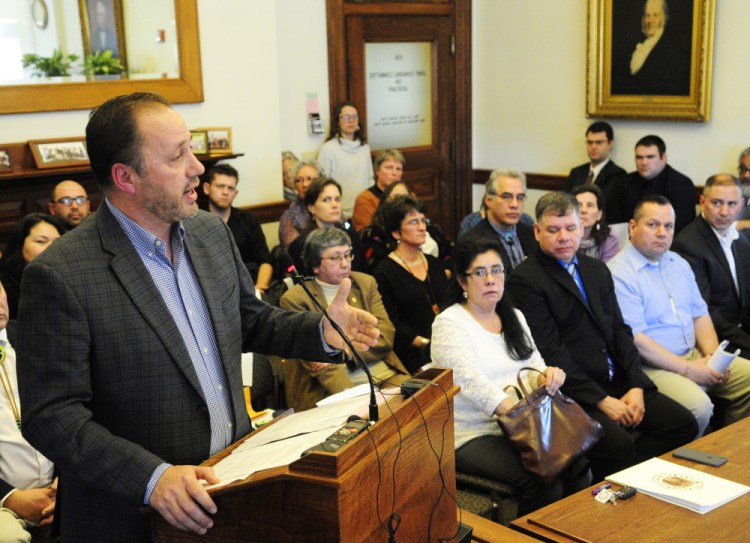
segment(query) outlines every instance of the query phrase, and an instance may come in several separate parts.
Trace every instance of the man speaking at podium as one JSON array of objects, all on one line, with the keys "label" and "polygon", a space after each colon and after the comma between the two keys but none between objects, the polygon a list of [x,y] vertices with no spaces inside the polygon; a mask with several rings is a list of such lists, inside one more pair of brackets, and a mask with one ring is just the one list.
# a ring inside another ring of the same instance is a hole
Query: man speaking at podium
[{"label": "man speaking at podium", "polygon": [[[316,360],[336,358],[343,343],[320,314],[288,312],[267,305],[254,297],[254,287],[227,226],[217,216],[197,211],[195,191],[204,168],[190,151],[190,133],[183,119],[158,94],[138,93],[112,99],[93,111],[85,131],[92,169],[106,197],[96,214],[54,245],[25,270],[18,319],[18,362],[23,436],[60,468],[59,513],[63,541],[150,541],[150,518],[138,510],[147,503],[175,527],[203,534],[211,528],[216,506],[199,481],[218,482],[211,469],[196,465],[246,435],[251,429],[245,408],[240,372],[240,353],[250,351]],[[360,349],[375,344],[378,334],[374,316],[346,305],[347,281],[328,310]]]}]

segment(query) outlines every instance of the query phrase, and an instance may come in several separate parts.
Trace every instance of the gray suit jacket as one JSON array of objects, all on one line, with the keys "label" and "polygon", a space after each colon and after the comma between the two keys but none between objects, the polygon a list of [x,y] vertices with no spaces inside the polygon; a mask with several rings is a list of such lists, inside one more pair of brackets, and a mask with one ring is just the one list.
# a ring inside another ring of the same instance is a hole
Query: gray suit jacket
[{"label": "gray suit jacket", "polygon": [[[64,541],[150,541],[149,516],[139,513],[149,478],[160,463],[199,464],[210,455],[210,427],[208,409],[196,373],[178,329],[137,252],[105,204],[93,217],[54,243],[25,269],[18,323],[19,388],[23,410],[24,437],[60,468],[61,524]],[[234,440],[251,431],[242,393],[240,353],[246,351],[327,360],[319,335],[319,315],[282,311],[255,299],[253,284],[225,223],[209,213],[201,212],[185,222],[185,245],[207,303],[233,407]]]}]

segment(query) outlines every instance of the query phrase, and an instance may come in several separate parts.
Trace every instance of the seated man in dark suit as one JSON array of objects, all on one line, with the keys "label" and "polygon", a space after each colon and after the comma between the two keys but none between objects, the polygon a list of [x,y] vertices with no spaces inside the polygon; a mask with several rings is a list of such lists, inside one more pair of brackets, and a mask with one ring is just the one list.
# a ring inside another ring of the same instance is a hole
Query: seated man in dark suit
[{"label": "seated man in dark suit", "polygon": [[628,222],[632,217],[636,205],[645,195],[656,194],[666,197],[673,205],[676,215],[675,232],[678,232],[695,218],[697,198],[694,184],[690,179],[667,164],[666,143],[657,135],[647,135],[636,142],[635,151],[636,171],[610,184],[604,196],[608,206],[607,211],[610,224]]},{"label": "seated man in dark suit", "polygon": [[706,182],[700,200],[701,214],[676,236],[672,249],[687,260],[693,270],[698,287],[708,307],[712,322],[720,339],[731,340],[731,349],[741,348],[743,358],[750,358],[750,240],[738,233],[733,223],[744,208],[740,181],[730,174],[719,174],[710,177]]},{"label": "seated man in dark suit", "polygon": [[238,193],[237,187],[239,175],[236,169],[227,164],[217,164],[207,171],[203,185],[203,191],[208,197],[207,210],[219,216],[228,226],[232,233],[243,261],[251,274],[257,288],[264,293],[268,288],[273,274],[272,258],[266,242],[265,236],[258,220],[250,214],[232,206],[234,200]]},{"label": "seated man in dark suit", "polygon": [[590,125],[586,132],[587,151],[589,162],[574,168],[570,172],[564,186],[565,192],[571,192],[576,186],[593,183],[604,191],[612,179],[626,176],[626,171],[609,159],[614,143],[614,134],[612,126],[608,123],[599,121]]},{"label": "seated man in dark suit", "polygon": [[565,371],[567,378],[561,390],[580,404],[588,414],[603,425],[604,435],[588,454],[595,481],[636,463],[664,453],[693,439],[698,431],[696,420],[688,410],[660,393],[642,370],[642,360],[634,344],[630,328],[624,323],[617,303],[612,277],[604,262],[577,254],[582,233],[577,202],[570,194],[559,192],[546,194],[537,203],[535,233],[539,246],[508,278],[507,287],[515,306],[523,312],[538,348],[544,359],[554,363]]},{"label": "seated man in dark suit", "polygon": [[524,204],[526,197],[526,183],[525,174],[519,170],[509,168],[493,170],[485,186],[484,202],[486,207],[486,217],[463,235],[476,235],[500,240],[503,251],[500,256],[506,270],[510,271],[522,261],[536,244],[534,240],[532,227],[520,221],[524,211]]}]

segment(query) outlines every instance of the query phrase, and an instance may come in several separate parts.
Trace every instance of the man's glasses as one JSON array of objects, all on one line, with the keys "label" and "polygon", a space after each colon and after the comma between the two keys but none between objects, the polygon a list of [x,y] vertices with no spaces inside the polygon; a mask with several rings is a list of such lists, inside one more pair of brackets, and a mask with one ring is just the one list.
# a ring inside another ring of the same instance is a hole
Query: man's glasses
[{"label": "man's glasses", "polygon": [[739,173],[741,174],[745,173],[750,172],[750,167],[744,166],[745,165],[740,165],[738,168]]},{"label": "man's glasses", "polygon": [[467,277],[473,277],[479,279],[485,279],[489,273],[493,277],[497,278],[504,275],[504,268],[501,266],[492,266],[489,270],[484,267],[477,268],[470,272],[463,274]]},{"label": "man's glasses", "polygon": [[354,255],[351,251],[344,254],[331,257],[320,257],[325,260],[329,260],[334,263],[339,265],[345,260],[349,262],[353,261]]},{"label": "man's glasses", "polygon": [[502,193],[495,196],[506,202],[511,202],[515,198],[519,202],[523,202],[527,197],[527,195],[523,193],[520,194]]},{"label": "man's glasses", "polygon": [[359,120],[359,115],[357,114],[344,114],[339,116],[339,118],[345,121],[355,121]]},{"label": "man's glasses", "polygon": [[52,202],[61,204],[65,206],[70,206],[74,202],[79,206],[84,204],[90,200],[84,196],[80,196],[76,197],[63,197],[56,200]]}]

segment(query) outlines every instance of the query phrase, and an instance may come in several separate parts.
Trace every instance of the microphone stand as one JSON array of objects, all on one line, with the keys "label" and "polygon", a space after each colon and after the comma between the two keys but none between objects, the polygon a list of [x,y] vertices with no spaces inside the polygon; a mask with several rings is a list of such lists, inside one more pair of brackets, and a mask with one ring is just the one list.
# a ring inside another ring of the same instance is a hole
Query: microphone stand
[{"label": "microphone stand", "polygon": [[300,285],[316,307],[319,309],[345,343],[349,348],[352,355],[366,375],[369,383],[370,390],[369,418],[372,423],[379,421],[379,410],[376,398],[374,381],[371,373],[367,365],[356,351],[350,340],[340,327],[334,320],[330,318],[325,308],[310,290],[305,283],[311,279],[303,276],[294,268],[286,272],[291,277],[294,283]]}]

